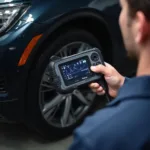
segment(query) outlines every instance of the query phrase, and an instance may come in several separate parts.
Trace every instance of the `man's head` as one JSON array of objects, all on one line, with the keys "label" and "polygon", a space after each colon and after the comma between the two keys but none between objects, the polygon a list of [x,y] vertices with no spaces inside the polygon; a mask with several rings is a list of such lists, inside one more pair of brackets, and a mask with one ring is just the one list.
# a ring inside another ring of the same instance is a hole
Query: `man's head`
[{"label": "man's head", "polygon": [[[150,0],[120,0],[120,4],[122,8],[119,20],[121,30],[125,46],[130,57],[138,59],[139,56],[142,50],[145,47],[149,45],[150,46]],[[148,48],[150,49],[150,47]]]}]

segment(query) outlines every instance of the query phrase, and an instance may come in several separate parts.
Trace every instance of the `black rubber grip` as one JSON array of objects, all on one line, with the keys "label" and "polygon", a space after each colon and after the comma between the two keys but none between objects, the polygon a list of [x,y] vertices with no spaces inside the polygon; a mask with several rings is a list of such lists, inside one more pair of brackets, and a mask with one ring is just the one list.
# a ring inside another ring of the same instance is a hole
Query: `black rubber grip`
[{"label": "black rubber grip", "polygon": [[104,76],[102,76],[102,79],[97,82],[101,85],[99,86],[102,86],[103,90],[104,88],[106,98],[109,103],[112,99],[112,98],[109,94],[109,90],[108,85],[105,79],[104,80]]}]

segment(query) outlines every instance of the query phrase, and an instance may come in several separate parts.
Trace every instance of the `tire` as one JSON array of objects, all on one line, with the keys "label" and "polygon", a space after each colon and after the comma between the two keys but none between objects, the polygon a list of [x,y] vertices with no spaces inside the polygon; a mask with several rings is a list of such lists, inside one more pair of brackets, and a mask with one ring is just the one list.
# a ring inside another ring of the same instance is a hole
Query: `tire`
[{"label": "tire", "polygon": [[47,121],[45,119],[42,114],[41,109],[39,94],[40,84],[41,84],[42,76],[46,68],[46,67],[49,63],[49,58],[53,55],[65,45],[77,41],[81,41],[87,43],[88,43],[94,47],[96,47],[100,48],[100,45],[98,40],[90,33],[82,29],[71,29],[67,32],[63,33],[52,42],[54,43],[49,44],[48,48],[44,50],[37,62],[34,68],[36,68],[35,69],[31,71],[28,83],[27,100],[27,112],[26,114],[27,122],[33,129],[37,131],[46,139],[54,140],[62,138],[67,136],[72,133],[72,132],[77,126],[81,124],[89,112],[93,111],[95,107],[94,104],[95,104],[95,100],[93,101],[91,105],[88,109],[86,113],[73,124],[69,126],[65,127],[57,127],[53,125],[52,125]]}]

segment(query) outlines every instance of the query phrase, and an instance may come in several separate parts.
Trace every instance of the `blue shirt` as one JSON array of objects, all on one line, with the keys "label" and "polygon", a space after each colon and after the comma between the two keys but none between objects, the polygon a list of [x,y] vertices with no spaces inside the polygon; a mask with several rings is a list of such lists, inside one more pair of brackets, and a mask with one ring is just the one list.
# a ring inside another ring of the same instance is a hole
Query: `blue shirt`
[{"label": "blue shirt", "polygon": [[111,102],[104,108],[98,111],[93,115],[86,118],[83,124],[74,131],[74,140],[71,146],[70,145],[70,150],[150,150],[150,76],[143,76],[141,77],[135,77],[126,81],[122,88],[120,88],[117,98]]}]

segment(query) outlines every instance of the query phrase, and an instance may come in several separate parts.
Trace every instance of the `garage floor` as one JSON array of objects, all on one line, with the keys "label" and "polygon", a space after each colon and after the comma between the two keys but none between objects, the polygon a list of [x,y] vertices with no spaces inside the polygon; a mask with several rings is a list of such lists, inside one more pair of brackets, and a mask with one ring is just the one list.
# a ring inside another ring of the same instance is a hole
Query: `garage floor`
[{"label": "garage floor", "polygon": [[0,123],[0,150],[67,150],[69,145],[72,143],[72,137],[68,137],[67,139],[62,140],[58,142],[50,143],[46,143],[40,139],[35,134],[31,132],[23,126],[19,125],[6,124]]},{"label": "garage floor", "polygon": [[[50,143],[51,142],[45,142],[38,136],[33,132],[29,131],[29,129],[28,129],[22,125],[8,124],[0,123],[0,150],[68,150],[68,148],[72,142],[72,137],[69,137],[65,139],[58,142],[54,142]],[[99,109],[103,106],[104,106],[106,102],[104,101],[99,101],[99,105],[96,105],[97,109]],[[97,100],[99,100],[98,98]]]}]

